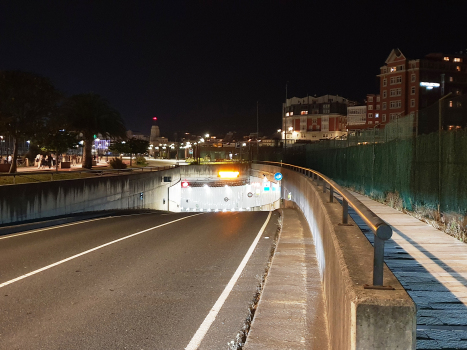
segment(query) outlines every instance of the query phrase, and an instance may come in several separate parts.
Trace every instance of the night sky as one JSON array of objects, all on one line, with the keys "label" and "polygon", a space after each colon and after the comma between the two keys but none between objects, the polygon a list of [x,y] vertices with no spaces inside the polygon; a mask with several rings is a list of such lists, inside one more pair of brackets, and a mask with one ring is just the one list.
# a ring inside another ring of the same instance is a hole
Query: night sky
[{"label": "night sky", "polygon": [[467,1],[282,1],[104,1],[64,0],[56,1],[34,0],[0,0],[0,70],[18,70],[31,71],[50,78],[56,87],[68,96],[92,91],[101,95],[123,115],[127,128],[149,134],[153,116],[157,116],[162,134],[172,139],[173,132],[184,131],[200,134],[209,133],[222,137],[230,130],[244,135],[256,131],[256,104],[259,100],[259,127],[261,133],[270,134],[281,126],[281,104],[285,98],[285,86],[288,81],[288,97],[312,95],[337,94],[353,100],[364,100],[366,93],[378,93],[376,75],[392,49],[397,47],[409,58],[420,58],[431,52],[455,53],[460,51],[467,52]]}]

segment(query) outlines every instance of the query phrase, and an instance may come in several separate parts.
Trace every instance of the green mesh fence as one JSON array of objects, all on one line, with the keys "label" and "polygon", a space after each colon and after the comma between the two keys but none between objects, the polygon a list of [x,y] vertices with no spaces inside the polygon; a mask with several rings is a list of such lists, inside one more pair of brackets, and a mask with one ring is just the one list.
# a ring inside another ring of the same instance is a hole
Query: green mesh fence
[{"label": "green mesh fence", "polygon": [[467,213],[467,96],[454,97],[450,96],[440,102],[422,110],[417,114],[404,117],[388,123],[384,129],[375,128],[344,140],[331,140],[299,147],[290,147],[285,154],[281,149],[269,150],[268,154],[260,154],[260,159],[280,161],[308,167],[319,171],[333,179],[340,184],[363,192],[369,195],[385,198],[388,193],[398,193],[406,209],[413,210],[415,205],[420,205],[445,212]]}]

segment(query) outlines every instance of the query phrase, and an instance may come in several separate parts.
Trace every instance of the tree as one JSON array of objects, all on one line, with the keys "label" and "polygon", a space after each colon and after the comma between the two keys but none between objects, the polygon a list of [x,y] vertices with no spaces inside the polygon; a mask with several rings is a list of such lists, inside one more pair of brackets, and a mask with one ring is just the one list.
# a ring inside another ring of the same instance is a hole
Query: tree
[{"label": "tree", "polygon": [[49,80],[33,73],[18,71],[5,71],[0,73],[0,129],[13,138],[14,144],[12,162],[9,173],[16,173],[16,162],[18,155],[18,142],[20,138],[29,139],[34,138],[38,131],[45,128],[47,120],[57,107],[62,95],[57,91]]},{"label": "tree", "polygon": [[135,154],[135,155],[142,154],[146,153],[148,149],[149,145],[149,141],[135,138],[132,138],[127,141],[128,146],[129,144],[130,152],[130,165],[131,167],[132,159],[132,155]]},{"label": "tree", "polygon": [[134,137],[126,141],[117,142],[113,143],[110,149],[119,153],[130,153],[130,167],[132,164],[132,155],[142,154],[146,153],[149,146],[149,141],[136,138]]},{"label": "tree", "polygon": [[123,138],[127,135],[123,120],[118,111],[111,107],[107,101],[97,94],[91,93],[86,93],[73,96],[67,100],[64,107],[65,113],[70,120],[70,129],[82,135],[84,143],[84,147],[83,168],[92,169],[92,146],[94,135],[101,134],[105,137],[118,137]]},{"label": "tree", "polygon": [[70,149],[78,146],[78,136],[76,132],[70,130],[71,124],[65,113],[64,106],[62,106],[54,111],[48,119],[46,127],[37,136],[37,142],[43,151],[52,152],[57,155],[56,170],[58,172],[58,161],[59,155],[64,153]]},{"label": "tree", "polygon": [[44,135],[42,139],[39,141],[41,146],[42,150],[55,153],[57,155],[56,170],[58,172],[58,159],[59,155],[64,153],[68,150],[72,148],[77,146],[78,142],[76,133],[67,131],[63,129],[59,130],[51,131]]}]

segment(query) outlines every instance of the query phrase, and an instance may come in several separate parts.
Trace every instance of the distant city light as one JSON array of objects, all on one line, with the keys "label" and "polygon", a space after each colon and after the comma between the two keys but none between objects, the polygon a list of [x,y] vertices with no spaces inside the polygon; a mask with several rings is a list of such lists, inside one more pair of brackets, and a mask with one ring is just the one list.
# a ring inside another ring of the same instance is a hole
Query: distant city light
[{"label": "distant city light", "polygon": [[424,82],[420,82],[420,86],[424,86],[429,90],[433,89],[434,87],[438,87],[441,85],[438,83]]}]

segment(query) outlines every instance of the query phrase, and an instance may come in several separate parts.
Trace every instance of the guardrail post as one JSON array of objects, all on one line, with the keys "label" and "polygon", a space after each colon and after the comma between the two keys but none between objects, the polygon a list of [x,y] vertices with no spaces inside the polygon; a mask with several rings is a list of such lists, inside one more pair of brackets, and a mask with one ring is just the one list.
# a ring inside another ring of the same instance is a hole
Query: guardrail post
[{"label": "guardrail post", "polygon": [[330,186],[330,196],[329,201],[332,202],[333,202],[334,195],[333,194],[334,190],[331,184]]},{"label": "guardrail post", "polygon": [[348,224],[348,204],[347,200],[343,198],[342,200],[343,216],[343,224]]},{"label": "guardrail post", "polygon": [[326,193],[326,182],[323,177],[322,181],[323,189],[323,193]]},{"label": "guardrail post", "polygon": [[381,239],[375,234],[374,241],[374,257],[373,280],[373,286],[383,286],[383,277],[384,255],[384,250],[385,240]]}]

